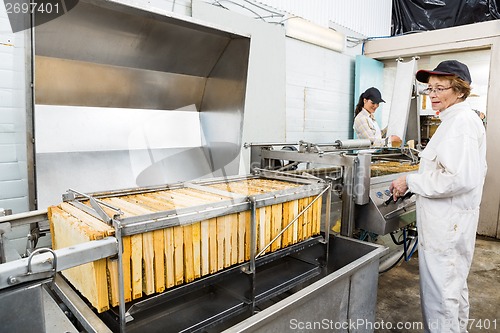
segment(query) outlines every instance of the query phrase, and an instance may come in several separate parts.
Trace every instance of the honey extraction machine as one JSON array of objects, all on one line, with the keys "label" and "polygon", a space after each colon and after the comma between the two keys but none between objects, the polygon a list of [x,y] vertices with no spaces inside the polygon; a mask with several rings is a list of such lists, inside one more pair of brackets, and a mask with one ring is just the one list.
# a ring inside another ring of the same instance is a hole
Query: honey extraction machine
[{"label": "honey extraction machine", "polygon": [[[386,203],[370,203],[371,191],[379,200],[380,182],[370,182],[371,152],[361,140],[332,143],[327,154],[318,154],[310,144],[301,143],[295,154],[293,149],[277,150],[278,154],[268,154],[270,145],[246,145],[258,149],[263,160],[282,169],[299,164],[301,157],[310,168],[295,172],[269,170],[257,167],[253,176],[238,176],[179,183],[170,185],[86,194],[71,189],[63,195],[63,202],[45,212],[17,215],[4,219],[3,225],[34,224],[42,231],[52,233],[52,249],[29,249],[30,257],[5,263],[0,268],[6,300],[28,298],[41,300],[47,281],[52,281],[50,292],[67,307],[78,325],[88,332],[114,331],[127,332],[145,331],[197,332],[286,330],[292,319],[308,321],[326,318],[339,323],[349,320],[373,320],[379,262],[386,249],[378,245],[353,240],[352,234],[360,227],[354,215],[361,205],[390,205]],[[399,207],[395,204],[388,213],[368,207],[372,218],[385,230],[393,231],[411,223],[414,203],[406,197]],[[341,233],[351,233],[350,237],[330,235],[331,222],[332,194],[341,198]],[[44,306],[37,305],[38,320],[44,321]],[[3,253],[12,253],[6,245]],[[38,295],[35,299],[27,290]],[[330,166],[320,168],[318,164]]]},{"label": "honey extraction machine", "polygon": [[[339,324],[348,320],[374,320],[379,258],[385,251],[383,247],[321,232],[329,229],[329,203],[322,204],[324,195],[327,203],[331,196],[330,185],[320,179],[296,176],[278,176],[264,173],[258,176],[206,180],[161,187],[124,190],[89,195],[70,190],[59,205],[49,207],[48,213],[19,214],[0,220],[1,225],[35,224],[44,232],[48,232],[46,224],[49,220],[53,243],[52,249],[34,249],[27,258],[8,261],[0,266],[1,287],[0,304],[5,315],[29,303],[33,308],[33,329],[43,332],[52,322],[65,323],[63,310],[47,315],[43,300],[48,289],[54,299],[63,304],[78,329],[88,332],[194,332],[251,331],[277,327],[285,330],[293,318],[307,320],[327,318]],[[11,316],[3,318],[6,330],[14,332],[26,327],[26,321]],[[5,252],[11,253],[6,240]]]},{"label": "honey extraction machine", "polygon": [[305,172],[330,182],[332,187],[333,198],[331,204],[333,230],[342,235],[368,241],[377,241],[392,249],[381,260],[380,272],[394,267],[401,259],[408,260],[416,249],[417,243],[416,214],[415,197],[410,191],[396,201],[393,200],[389,188],[392,181],[402,175],[418,171],[418,150],[407,147],[384,147],[372,148],[369,140],[354,140],[338,140],[333,143],[318,144],[302,141],[297,144],[283,143],[269,143],[245,144],[251,151],[251,158],[253,167],[268,169],[287,174],[300,174]]},{"label": "honey extraction machine", "polygon": [[[36,175],[31,194],[37,201],[39,210],[0,217],[0,316],[4,332],[218,332],[287,331],[291,320],[342,323],[359,320],[374,322],[379,261],[386,247],[353,239],[355,205],[360,200],[368,202],[369,175],[358,166],[370,164],[370,154],[325,154],[337,171],[330,177],[319,177],[306,171],[284,172],[262,165],[251,175],[238,175],[241,151],[245,98],[250,42],[250,36],[149,7],[129,6],[113,1],[83,0],[55,19],[40,23],[34,14],[34,28],[29,31],[32,43],[33,105],[35,144],[31,164]],[[151,143],[151,128],[166,133],[164,125],[186,140],[180,144],[141,146],[136,142]],[[347,195],[342,197],[342,235],[331,234],[331,198],[341,190]],[[130,118],[135,120],[148,117],[150,123],[127,137],[110,130]],[[189,141],[181,125],[192,119],[203,136]],[[303,160],[323,158],[320,150]],[[299,162],[299,155],[277,157]],[[61,130],[68,135],[57,138]]]}]

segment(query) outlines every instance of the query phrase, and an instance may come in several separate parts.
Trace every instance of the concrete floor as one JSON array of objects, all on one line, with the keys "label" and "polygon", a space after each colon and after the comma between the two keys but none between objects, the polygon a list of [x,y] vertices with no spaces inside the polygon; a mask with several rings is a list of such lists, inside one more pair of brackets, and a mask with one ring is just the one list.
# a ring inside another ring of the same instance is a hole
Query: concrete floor
[{"label": "concrete floor", "polygon": [[[411,323],[421,323],[422,319],[420,307],[418,264],[418,250],[408,262],[403,261],[394,268],[379,275],[378,297],[376,319],[377,326],[374,332],[422,332],[422,329],[413,328]],[[468,280],[468,284],[470,291],[470,301],[471,305],[470,318],[475,320],[474,326],[469,329],[469,333],[482,332],[500,332],[500,240],[478,237],[472,266]],[[408,326],[405,328],[398,328],[394,327],[400,322]]]}]

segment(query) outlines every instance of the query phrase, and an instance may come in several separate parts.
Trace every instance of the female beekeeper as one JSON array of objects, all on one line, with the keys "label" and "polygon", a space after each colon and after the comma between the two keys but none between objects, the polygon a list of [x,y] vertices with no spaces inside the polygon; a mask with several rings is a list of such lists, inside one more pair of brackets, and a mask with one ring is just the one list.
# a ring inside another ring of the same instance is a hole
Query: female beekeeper
[{"label": "female beekeeper", "polygon": [[387,145],[389,140],[397,141],[401,141],[398,136],[392,136],[388,139],[384,138],[386,130],[381,130],[374,116],[374,114],[381,102],[385,102],[382,98],[379,90],[374,87],[370,87],[360,95],[358,102],[355,109],[355,115],[353,128],[358,139],[370,139],[372,146],[377,147]]},{"label": "female beekeeper", "polygon": [[392,182],[390,188],[395,200],[409,190],[417,195],[417,223],[419,238],[418,248],[420,279],[421,301],[425,332],[467,332],[469,309],[467,279],[473,255],[479,214],[479,208],[486,171],[486,143],[485,130],[481,121],[465,100],[469,96],[471,79],[468,67],[464,64],[455,60],[442,61],[434,70],[419,70],[416,74],[417,81],[429,84],[425,92],[430,96],[433,110],[438,111],[441,123],[424,150],[420,154],[419,173],[400,177]]}]

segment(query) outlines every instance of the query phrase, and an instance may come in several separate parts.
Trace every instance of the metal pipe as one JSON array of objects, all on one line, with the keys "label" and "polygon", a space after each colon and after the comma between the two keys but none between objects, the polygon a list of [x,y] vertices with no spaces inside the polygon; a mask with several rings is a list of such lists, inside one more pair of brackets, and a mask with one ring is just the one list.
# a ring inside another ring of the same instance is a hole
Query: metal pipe
[{"label": "metal pipe", "polygon": [[125,301],[124,279],[123,264],[123,250],[122,229],[121,222],[115,219],[111,219],[115,228],[115,236],[118,241],[117,257],[118,255],[118,267],[119,301],[119,324],[121,333],[125,333],[126,329]]},{"label": "metal pipe", "polygon": [[6,262],[6,257],[4,247],[4,243],[3,234],[4,233],[0,232],[0,264],[2,264]]},{"label": "metal pipe", "polygon": [[294,146],[307,144],[308,145],[318,147],[327,147],[331,146],[343,149],[356,148],[370,148],[371,144],[370,140],[364,139],[351,139],[347,140],[337,140],[333,143],[310,143],[303,141],[298,142],[300,143],[244,143],[244,148],[255,147],[262,147],[283,146]]},{"label": "metal pipe", "polygon": [[308,182],[306,183],[310,183],[311,180],[318,180],[320,181],[323,180],[319,178],[309,174],[305,174],[305,170],[299,170],[303,172],[301,173],[293,173],[284,171],[276,170],[271,170],[258,168],[254,168],[254,171],[258,172],[261,175],[268,178],[275,178],[280,175],[284,176],[284,177],[288,178],[288,181],[292,181],[303,180]]},{"label": "metal pipe", "polygon": [[47,209],[43,210],[40,210],[21,213],[17,213],[12,215],[4,216],[0,216],[0,223],[7,222],[11,223],[12,227],[15,227],[30,224],[36,224],[42,222],[48,223]]},{"label": "metal pipe", "polygon": [[354,229],[354,200],[353,196],[355,195],[354,190],[354,179],[355,171],[356,157],[352,157],[349,161],[349,163],[345,163],[344,182],[342,192],[342,218],[341,233],[343,236],[352,237]]},{"label": "metal pipe", "polygon": [[330,224],[331,206],[332,202],[331,189],[332,185],[329,182],[326,201],[325,218],[325,232],[324,230],[325,236],[325,265],[328,265],[329,259],[329,244]]},{"label": "metal pipe", "polygon": [[353,139],[349,140],[336,140],[334,145],[341,149],[362,148],[367,148],[371,147],[371,141],[368,139]]},{"label": "metal pipe", "polygon": [[276,146],[294,146],[299,145],[296,143],[244,143],[244,148],[257,147]]},{"label": "metal pipe", "polygon": [[251,310],[252,316],[255,311],[255,296],[256,280],[255,282],[256,274],[256,262],[257,240],[257,227],[256,216],[257,218],[256,209],[257,209],[256,204],[256,199],[254,196],[250,196],[249,199],[251,206],[251,227],[250,242],[251,240],[250,249],[250,272],[252,276],[251,285],[251,299],[252,303]]},{"label": "metal pipe", "polygon": [[[26,73],[25,77],[28,78],[25,80],[26,96],[25,102],[26,108],[26,117],[25,121],[26,127],[26,155],[27,160],[28,196],[29,210],[31,211],[39,209],[37,201],[37,175],[36,150],[35,139],[36,135],[35,122],[35,83],[35,15],[31,14],[30,17],[30,29],[26,29],[25,38],[26,45],[29,45],[29,49],[25,56],[26,65],[25,68]],[[35,226],[31,225],[29,230],[32,230]]]}]

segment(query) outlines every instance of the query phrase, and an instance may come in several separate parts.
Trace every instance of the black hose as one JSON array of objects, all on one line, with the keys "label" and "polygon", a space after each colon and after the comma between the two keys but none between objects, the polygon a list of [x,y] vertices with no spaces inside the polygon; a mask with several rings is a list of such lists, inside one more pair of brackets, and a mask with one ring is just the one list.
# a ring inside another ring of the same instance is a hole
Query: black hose
[{"label": "black hose", "polygon": [[390,235],[393,241],[396,245],[402,245],[404,243],[404,239],[399,241],[396,240],[394,236],[394,232],[391,232]]},{"label": "black hose", "polygon": [[[387,268],[382,271],[379,271],[379,274],[385,273],[395,267],[403,258],[407,259],[408,258],[406,249],[411,243],[412,239],[404,237],[402,241],[396,241],[396,240],[392,232],[390,234],[392,239],[396,245],[403,245],[404,243],[404,250],[402,254],[391,266]],[[412,253],[412,255],[414,251],[412,249]],[[413,249],[415,249],[415,245],[414,247]]]}]

